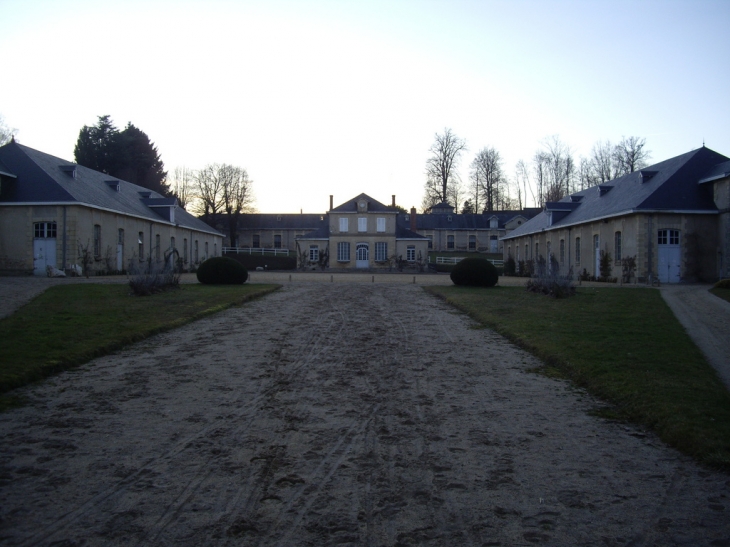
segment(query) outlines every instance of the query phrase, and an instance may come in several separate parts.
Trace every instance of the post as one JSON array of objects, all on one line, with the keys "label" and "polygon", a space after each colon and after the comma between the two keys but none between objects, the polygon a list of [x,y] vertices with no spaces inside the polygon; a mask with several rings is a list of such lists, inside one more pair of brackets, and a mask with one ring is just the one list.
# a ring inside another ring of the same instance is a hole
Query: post
[{"label": "post", "polygon": [[372,281],[374,284],[374,274],[372,277]]},{"label": "post", "polygon": [[416,282],[416,278],[417,277],[413,276],[413,284],[417,283]]},{"label": "post", "polygon": [[289,274],[289,282],[293,281],[292,280],[292,276],[293,275]]},{"label": "post", "polygon": [[330,281],[333,282],[333,275],[331,275],[331,277]]}]

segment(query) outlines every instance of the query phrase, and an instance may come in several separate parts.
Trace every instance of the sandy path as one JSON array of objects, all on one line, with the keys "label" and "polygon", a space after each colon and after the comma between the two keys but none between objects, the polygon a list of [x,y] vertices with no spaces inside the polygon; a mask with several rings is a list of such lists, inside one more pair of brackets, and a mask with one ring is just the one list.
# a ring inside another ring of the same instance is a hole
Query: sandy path
[{"label": "sandy path", "polygon": [[728,476],[705,470],[638,430],[588,416],[596,402],[562,383],[525,371],[539,363],[489,330],[475,329],[472,322],[413,285],[332,284],[292,284],[268,297],[151,339],[26,390],[32,404],[0,415],[0,545],[261,545],[435,545],[730,545],[730,481]]},{"label": "sandy path", "polygon": [[661,290],[661,294],[677,318],[687,331],[689,335],[715,369],[727,388],[730,389],[730,303],[709,293],[709,285],[664,285]]}]

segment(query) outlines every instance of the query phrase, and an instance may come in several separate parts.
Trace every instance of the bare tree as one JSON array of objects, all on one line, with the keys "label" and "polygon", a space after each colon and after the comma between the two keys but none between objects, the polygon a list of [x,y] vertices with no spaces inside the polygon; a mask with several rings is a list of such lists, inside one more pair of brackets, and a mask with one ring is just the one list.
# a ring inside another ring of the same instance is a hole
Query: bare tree
[{"label": "bare tree", "polygon": [[193,212],[203,217],[203,220],[213,227],[217,221],[218,217],[222,210],[222,181],[220,177],[221,164],[210,164],[196,172],[194,180],[195,196],[195,201],[193,207]]},{"label": "bare tree", "polygon": [[476,189],[475,195],[480,197],[486,211],[492,211],[499,207],[506,180],[502,166],[502,160],[499,153],[495,148],[486,147],[478,152],[471,165],[471,179]]},{"label": "bare tree", "polygon": [[6,125],[4,118],[1,114],[0,117],[0,147],[8,142],[17,134],[18,130],[10,127]]},{"label": "bare tree", "polygon": [[252,182],[248,175],[246,169],[230,165],[225,164],[220,166],[219,177],[221,181],[222,191],[222,205],[227,217],[228,228],[230,241],[231,246],[237,246],[236,238],[238,221],[241,214],[250,211],[253,203]]},{"label": "bare tree", "polygon": [[[463,139],[458,138],[449,128],[445,128],[443,134],[435,134],[435,141],[430,149],[431,157],[427,160],[426,167],[427,180],[425,189],[424,204],[434,205],[440,201],[449,201],[449,187],[457,185],[460,179],[456,170],[462,153],[467,150],[466,143]],[[460,192],[456,191],[457,197]]]},{"label": "bare tree", "polygon": [[187,167],[177,167],[173,170],[172,179],[170,182],[171,189],[173,193],[177,198],[180,206],[185,209],[189,205],[190,205],[195,193],[195,172]]},{"label": "bare tree", "polygon": [[627,174],[646,167],[651,156],[650,151],[645,149],[646,143],[646,139],[632,136],[630,137],[622,137],[622,139],[615,147],[614,152],[619,176]]},{"label": "bare tree", "polygon": [[570,149],[557,135],[544,140],[544,150],[538,150],[533,158],[533,171],[537,188],[538,206],[543,207],[546,201],[558,201],[575,190],[576,167]]},{"label": "bare tree", "polygon": [[516,165],[515,172],[515,184],[522,190],[518,190],[519,195],[524,197],[520,204],[520,209],[522,209],[524,204],[526,208],[528,189],[532,196],[533,204],[536,204],[537,202],[527,166],[523,160],[519,160]]}]

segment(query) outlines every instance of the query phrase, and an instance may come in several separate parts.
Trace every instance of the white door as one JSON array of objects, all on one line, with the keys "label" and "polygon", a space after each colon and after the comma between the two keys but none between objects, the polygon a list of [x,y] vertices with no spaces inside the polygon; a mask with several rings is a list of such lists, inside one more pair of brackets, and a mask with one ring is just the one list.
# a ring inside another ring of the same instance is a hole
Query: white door
[{"label": "white door", "polygon": [[44,238],[42,239],[35,239],[33,244],[34,266],[33,275],[46,276],[47,274],[46,265],[56,266],[56,238]]},{"label": "white door", "polygon": [[658,231],[658,277],[661,282],[666,283],[677,283],[680,281],[681,269],[680,259],[681,253],[679,242],[679,231],[666,229]]},{"label": "white door", "polygon": [[369,268],[369,247],[367,243],[358,243],[356,247],[356,268]]},{"label": "white door", "polygon": [[496,236],[490,236],[490,253],[497,253],[498,251],[498,237]]},{"label": "white door", "polygon": [[595,270],[594,274],[596,278],[600,277],[601,273],[600,272],[600,240],[598,235],[594,235],[594,240],[595,266]]}]

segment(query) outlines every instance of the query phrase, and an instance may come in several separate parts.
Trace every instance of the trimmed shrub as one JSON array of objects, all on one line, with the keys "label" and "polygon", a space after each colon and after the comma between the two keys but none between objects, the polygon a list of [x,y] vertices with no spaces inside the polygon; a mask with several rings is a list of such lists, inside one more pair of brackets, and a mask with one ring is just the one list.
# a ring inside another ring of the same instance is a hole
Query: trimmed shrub
[{"label": "trimmed shrub", "polygon": [[720,289],[730,289],[730,279],[723,279],[719,281],[713,286],[713,288]]},{"label": "trimmed shrub", "polygon": [[455,265],[450,275],[452,282],[457,285],[488,287],[496,285],[498,278],[498,270],[492,263],[487,260],[482,258],[470,257],[462,260]]},{"label": "trimmed shrub", "polygon": [[204,284],[244,284],[248,278],[248,272],[244,266],[235,260],[227,257],[212,257],[201,263],[196,273],[198,281]]}]

